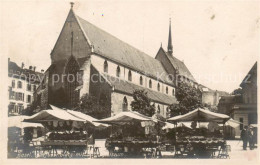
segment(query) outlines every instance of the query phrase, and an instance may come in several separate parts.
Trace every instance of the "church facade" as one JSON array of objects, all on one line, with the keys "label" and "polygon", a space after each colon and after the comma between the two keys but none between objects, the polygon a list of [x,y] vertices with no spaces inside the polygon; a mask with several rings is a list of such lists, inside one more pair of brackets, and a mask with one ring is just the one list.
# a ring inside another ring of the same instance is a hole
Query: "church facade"
[{"label": "church facade", "polygon": [[169,105],[178,103],[175,96],[176,87],[180,79],[184,80],[194,87],[200,86],[193,77],[184,63],[173,56],[173,52],[171,34],[171,25],[169,29],[169,36],[168,49],[166,52],[161,46],[155,58],[153,58],[128,44],[115,37],[76,15],[73,9],[73,3],[61,32],[51,53],[51,65],[45,72],[43,81],[37,90],[35,96],[41,109],[46,109],[51,104],[61,107],[71,108],[75,107],[81,97],[86,94],[94,96],[111,108],[108,116],[113,115],[126,110],[131,110],[131,103],[133,99],[132,95],[135,90],[145,90],[157,110],[162,115],[166,117]]}]

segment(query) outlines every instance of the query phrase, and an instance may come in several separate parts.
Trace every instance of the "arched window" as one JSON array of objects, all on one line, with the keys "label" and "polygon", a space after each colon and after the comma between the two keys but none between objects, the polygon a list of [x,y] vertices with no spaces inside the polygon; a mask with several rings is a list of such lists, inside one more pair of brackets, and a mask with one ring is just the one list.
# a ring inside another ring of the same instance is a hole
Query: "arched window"
[{"label": "arched window", "polygon": [[128,102],[126,96],[124,96],[123,100],[122,109],[123,111],[127,111],[128,109]]},{"label": "arched window", "polygon": [[108,73],[108,64],[106,60],[104,63],[104,72],[107,73]]},{"label": "arched window", "polygon": [[140,85],[143,85],[143,79],[141,75],[140,78]]},{"label": "arched window", "polygon": [[130,70],[129,69],[128,76],[128,81],[132,81],[132,75]]},{"label": "arched window", "polygon": [[168,94],[168,87],[166,87],[166,94]]},{"label": "arched window", "polygon": [[140,76],[140,85],[143,85],[143,78],[144,77]]},{"label": "arched window", "polygon": [[152,80],[150,78],[149,83],[149,88],[152,88]]},{"label": "arched window", "polygon": [[117,66],[116,75],[118,77],[120,77],[120,68],[121,67]]},{"label": "arched window", "polygon": [[157,88],[158,91],[160,91],[160,83],[158,83]]},{"label": "arched window", "polygon": [[20,81],[18,81],[18,88],[22,88],[22,82]]},{"label": "arched window", "polygon": [[175,89],[172,89],[172,95],[175,96]]},{"label": "arched window", "polygon": [[78,73],[80,68],[79,67],[78,63],[74,57],[72,55],[68,62],[65,69],[65,72],[67,76],[66,80],[65,85],[66,90],[68,99],[68,105],[70,108],[74,108],[77,104],[79,99],[79,92],[78,90],[74,90],[79,86],[79,82],[77,80],[77,73]]}]

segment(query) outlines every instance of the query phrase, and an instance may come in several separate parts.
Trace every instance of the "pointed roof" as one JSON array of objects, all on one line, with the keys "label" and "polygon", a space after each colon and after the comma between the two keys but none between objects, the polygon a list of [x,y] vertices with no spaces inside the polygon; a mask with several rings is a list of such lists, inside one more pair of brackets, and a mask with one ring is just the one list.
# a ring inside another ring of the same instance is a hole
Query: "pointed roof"
[{"label": "pointed roof", "polygon": [[173,85],[173,82],[168,79],[167,75],[168,75],[161,63],[161,62],[155,59],[143,52],[126,43],[110,34],[106,32],[87,21],[75,15],[78,21],[89,44],[94,47],[93,53],[101,56],[123,65],[146,75],[152,77],[168,84]]},{"label": "pointed roof", "polygon": [[167,46],[168,50],[168,53],[172,55],[173,51],[172,41],[171,30],[171,20],[170,18],[169,31],[168,44],[168,48]]},{"label": "pointed roof", "polygon": [[256,75],[257,77],[257,62],[255,62],[255,63],[250,70],[243,80],[240,85],[240,87],[243,87],[246,83],[250,82],[250,81],[253,75],[254,77]]},{"label": "pointed roof", "polygon": [[181,61],[167,52],[161,47],[160,49],[165,53],[165,55],[168,59],[172,65],[176,70],[178,70],[179,73],[178,74],[182,76],[186,76],[184,77],[188,78],[193,81],[196,82],[195,78],[193,76],[185,64]]}]

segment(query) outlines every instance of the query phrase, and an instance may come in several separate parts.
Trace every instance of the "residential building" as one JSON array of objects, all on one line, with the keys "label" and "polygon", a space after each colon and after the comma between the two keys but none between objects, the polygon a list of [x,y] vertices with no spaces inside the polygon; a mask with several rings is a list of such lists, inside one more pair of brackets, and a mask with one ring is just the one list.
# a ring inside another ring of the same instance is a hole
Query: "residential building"
[{"label": "residential building", "polygon": [[40,82],[41,73],[35,71],[36,67],[34,67],[30,66],[28,69],[24,68],[24,64],[23,62],[21,66],[19,66],[14,62],[10,61],[10,59],[8,59],[8,90],[9,96],[8,115],[18,115],[22,114],[23,111],[29,108],[33,101],[33,94],[36,90]]}]

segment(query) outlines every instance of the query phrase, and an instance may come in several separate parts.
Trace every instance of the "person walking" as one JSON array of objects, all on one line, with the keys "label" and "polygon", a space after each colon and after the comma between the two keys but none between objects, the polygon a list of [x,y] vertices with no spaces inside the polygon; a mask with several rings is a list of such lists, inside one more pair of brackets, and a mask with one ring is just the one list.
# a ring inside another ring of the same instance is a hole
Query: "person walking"
[{"label": "person walking", "polygon": [[248,136],[249,146],[250,150],[253,150],[254,146],[253,137],[253,131],[250,127],[248,131]]},{"label": "person walking", "polygon": [[241,136],[240,136],[243,142],[243,150],[247,150],[248,136],[248,128],[246,125],[243,130],[241,132]]}]

